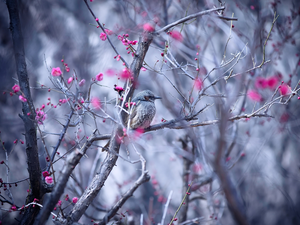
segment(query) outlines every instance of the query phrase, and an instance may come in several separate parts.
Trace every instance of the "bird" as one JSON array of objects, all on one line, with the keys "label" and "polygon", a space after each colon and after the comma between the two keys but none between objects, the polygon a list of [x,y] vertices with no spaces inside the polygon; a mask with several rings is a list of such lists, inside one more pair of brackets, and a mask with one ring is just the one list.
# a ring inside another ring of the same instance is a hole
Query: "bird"
[{"label": "bird", "polygon": [[145,90],[140,92],[131,100],[130,107],[129,116],[128,114],[124,116],[123,121],[124,126],[127,127],[128,125],[128,121],[130,122],[129,127],[132,129],[144,129],[150,126],[151,123],[155,115],[156,111],[155,103],[154,103],[156,99],[161,99],[161,97],[154,95],[154,93],[149,90]]},{"label": "bird", "polygon": [[[161,97],[153,95],[155,94],[149,90],[145,90],[140,92],[131,100],[129,113],[131,114],[125,113],[122,114],[122,121],[124,126],[127,127],[129,121],[130,125],[130,129],[134,130],[139,129],[144,129],[150,126],[151,123],[155,115],[156,111],[156,109],[154,101],[157,99],[161,99]],[[110,140],[109,140],[107,144],[103,147],[102,148],[102,152],[107,151],[109,150]],[[128,102],[127,104],[127,109],[128,107]]]}]

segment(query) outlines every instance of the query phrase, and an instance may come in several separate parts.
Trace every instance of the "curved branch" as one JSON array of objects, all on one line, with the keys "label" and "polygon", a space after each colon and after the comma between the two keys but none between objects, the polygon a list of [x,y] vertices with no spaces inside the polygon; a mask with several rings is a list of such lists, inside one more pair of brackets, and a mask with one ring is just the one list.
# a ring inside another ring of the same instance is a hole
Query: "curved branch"
[{"label": "curved branch", "polygon": [[[162,28],[155,32],[157,35],[163,32],[168,30],[173,27],[180,24],[192,19],[208,14],[212,12],[219,11],[219,10],[223,10],[225,9],[224,5],[223,7],[215,8],[216,9],[211,9],[200,12],[187,16],[172,23]],[[234,20],[237,18],[230,18]],[[222,17],[223,19],[225,18],[223,17]]]}]

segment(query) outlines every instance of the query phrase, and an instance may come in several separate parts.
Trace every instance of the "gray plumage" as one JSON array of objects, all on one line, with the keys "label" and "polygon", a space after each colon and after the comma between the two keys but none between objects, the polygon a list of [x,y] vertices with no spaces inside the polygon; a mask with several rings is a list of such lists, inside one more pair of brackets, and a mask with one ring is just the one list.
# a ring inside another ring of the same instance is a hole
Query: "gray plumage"
[{"label": "gray plumage", "polygon": [[[146,90],[141,92],[140,92],[131,100],[136,104],[129,107],[132,107],[132,109],[130,117],[130,128],[133,129],[141,128],[143,129],[149,127],[155,115],[156,111],[155,102],[154,104],[155,99],[161,99],[161,97],[157,96],[155,96],[150,90]],[[124,124],[127,128],[128,121],[128,115],[124,122]]]}]

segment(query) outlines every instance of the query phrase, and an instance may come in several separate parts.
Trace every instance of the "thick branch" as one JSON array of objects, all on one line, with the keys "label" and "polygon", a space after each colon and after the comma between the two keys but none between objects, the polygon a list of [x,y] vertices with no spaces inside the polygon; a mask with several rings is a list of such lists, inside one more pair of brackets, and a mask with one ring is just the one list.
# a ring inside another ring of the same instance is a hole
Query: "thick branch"
[{"label": "thick branch", "polygon": [[53,191],[47,200],[47,202],[45,203],[43,208],[36,219],[34,225],[45,224],[51,212],[57,203],[60,197],[63,193],[66,186],[69,178],[76,166],[79,162],[82,157],[95,140],[94,134],[96,133],[96,129],[92,135],[83,146],[80,151],[76,150],[70,155],[68,160],[64,167],[57,183]]},{"label": "thick branch", "polygon": [[221,112],[221,119],[219,125],[219,130],[220,136],[217,144],[217,148],[215,160],[215,169],[218,176],[220,180],[221,186],[225,194],[226,199],[228,203],[228,206],[233,217],[238,224],[243,225],[248,225],[245,210],[241,200],[238,195],[238,191],[235,188],[231,180],[224,163],[224,153],[226,146],[226,141],[225,137],[227,128],[228,119],[228,109],[222,107],[219,102],[219,108]]},{"label": "thick branch", "polygon": [[92,202],[104,185],[105,182],[116,163],[118,156],[121,141],[120,138],[122,135],[122,128],[123,127],[119,126],[113,131],[113,135],[110,142],[110,147],[109,145],[110,150],[107,154],[107,156],[103,163],[98,174],[96,174],[91,183],[86,189],[70,213],[68,220],[68,224],[72,224],[73,222],[77,222]]},{"label": "thick branch", "polygon": [[[31,96],[30,89],[29,80],[26,67],[24,45],[21,27],[19,15],[18,6],[17,0],[10,0],[6,1],[10,19],[10,28],[12,36],[17,73],[20,87],[21,91],[24,95],[28,102],[22,102],[22,109],[23,115],[20,115],[24,123],[25,129],[26,153],[30,184],[32,190],[32,194],[27,199],[30,203],[35,198],[39,199],[42,197],[40,193],[41,189],[41,171],[39,161],[36,132],[36,127],[34,122],[35,116],[35,112],[34,107]],[[26,210],[23,218],[21,224],[30,224],[39,211],[39,207],[35,207],[29,206]]]}]

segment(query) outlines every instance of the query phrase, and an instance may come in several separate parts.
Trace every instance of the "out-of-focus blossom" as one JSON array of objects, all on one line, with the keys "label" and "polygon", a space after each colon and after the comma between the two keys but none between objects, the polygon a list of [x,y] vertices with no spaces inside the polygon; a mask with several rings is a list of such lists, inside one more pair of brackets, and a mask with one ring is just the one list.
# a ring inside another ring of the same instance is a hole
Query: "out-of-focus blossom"
[{"label": "out-of-focus blossom", "polygon": [[249,90],[247,94],[248,96],[251,100],[259,102],[262,101],[262,97],[261,96],[257,91],[253,90]]},{"label": "out-of-focus blossom", "polygon": [[20,91],[20,86],[16,84],[11,88],[15,91],[13,92],[16,93]]},{"label": "out-of-focus blossom", "polygon": [[51,74],[53,75],[51,76],[60,76],[62,73],[61,69],[59,68],[61,67],[56,67],[58,68],[52,68]]}]

